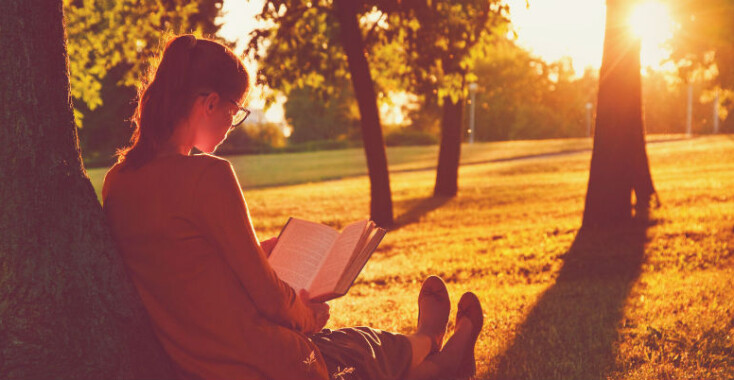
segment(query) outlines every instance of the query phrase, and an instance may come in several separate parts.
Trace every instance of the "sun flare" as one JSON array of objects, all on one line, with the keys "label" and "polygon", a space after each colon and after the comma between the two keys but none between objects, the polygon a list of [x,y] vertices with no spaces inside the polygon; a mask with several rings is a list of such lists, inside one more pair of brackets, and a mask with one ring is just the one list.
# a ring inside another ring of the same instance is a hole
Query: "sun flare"
[{"label": "sun flare", "polygon": [[652,66],[659,67],[661,61],[669,56],[669,52],[664,45],[672,38],[675,26],[668,7],[663,2],[651,0],[642,2],[634,8],[628,20],[630,29],[636,37],[641,39],[642,46],[641,55],[641,62],[643,66]]}]

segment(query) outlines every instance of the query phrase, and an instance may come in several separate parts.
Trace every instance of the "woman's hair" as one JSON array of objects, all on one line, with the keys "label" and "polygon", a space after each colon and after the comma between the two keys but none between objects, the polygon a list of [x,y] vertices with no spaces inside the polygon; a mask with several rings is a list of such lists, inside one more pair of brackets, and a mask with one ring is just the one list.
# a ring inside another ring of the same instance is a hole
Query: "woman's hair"
[{"label": "woman's hair", "polygon": [[179,35],[171,38],[167,41],[158,65],[153,65],[149,71],[148,78],[140,87],[138,93],[138,104],[132,119],[134,131],[130,141],[130,146],[117,151],[118,162],[125,168],[138,168],[153,158],[161,147],[171,136],[176,125],[188,116],[190,108],[197,96],[214,91],[224,98],[239,99],[249,89],[249,77],[241,60],[227,47],[217,42],[206,39],[198,39],[192,35]]}]

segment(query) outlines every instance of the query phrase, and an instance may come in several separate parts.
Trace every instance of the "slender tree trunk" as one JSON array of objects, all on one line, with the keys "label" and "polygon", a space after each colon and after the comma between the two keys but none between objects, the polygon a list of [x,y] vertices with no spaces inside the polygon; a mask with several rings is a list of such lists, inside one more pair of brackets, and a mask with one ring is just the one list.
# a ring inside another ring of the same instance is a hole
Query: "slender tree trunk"
[{"label": "slender tree trunk", "polygon": [[352,82],[357,100],[361,118],[362,134],[371,187],[371,218],[379,225],[385,227],[393,226],[393,210],[385,146],[379,116],[374,86],[365,52],[363,39],[357,17],[357,11],[362,1],[352,0],[334,0],[334,7],[335,13],[340,25],[341,41],[347,56]]},{"label": "slender tree trunk", "polygon": [[0,40],[0,67],[2,78],[0,90],[0,185],[0,378],[40,379],[63,378],[167,378],[172,374],[170,364],[153,334],[141,303],[126,275],[111,238],[93,188],[83,168],[72,111],[61,0],[10,0],[4,2],[0,18],[3,36]]},{"label": "slender tree trunk", "polygon": [[[464,100],[463,96],[458,97],[454,101],[450,95],[443,98],[443,113],[441,123],[441,136],[435,186],[434,189],[434,196],[452,197],[456,195],[458,190],[458,172],[460,163],[461,145],[463,138],[463,110]],[[458,61],[449,57],[442,58],[442,67],[445,75],[460,75],[462,79],[461,88],[460,90],[463,94],[464,84],[464,72],[461,68]]]},{"label": "slender tree trunk", "polygon": [[456,195],[458,190],[458,172],[460,161],[461,149],[461,145],[463,134],[462,122],[463,110],[463,101],[460,99],[455,102],[449,96],[445,96],[443,103],[443,112],[441,124],[441,137],[435,186],[434,191],[434,196],[443,196],[452,197]]},{"label": "slender tree trunk", "polygon": [[636,207],[639,213],[647,212],[651,197],[655,192],[650,174],[645,145],[645,136],[642,115],[640,61],[640,43],[630,32],[626,21],[635,0],[607,0],[607,16],[602,65],[600,71],[597,114],[589,180],[584,215],[583,225],[589,227],[609,225],[622,222],[632,217],[632,191],[637,197]]}]

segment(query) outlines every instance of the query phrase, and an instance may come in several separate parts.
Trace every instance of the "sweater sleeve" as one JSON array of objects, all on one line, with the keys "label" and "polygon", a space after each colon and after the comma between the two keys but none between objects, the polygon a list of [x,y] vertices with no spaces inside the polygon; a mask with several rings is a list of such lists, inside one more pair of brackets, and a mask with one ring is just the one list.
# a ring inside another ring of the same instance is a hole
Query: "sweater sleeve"
[{"label": "sweater sleeve", "polygon": [[232,166],[228,161],[218,160],[205,168],[195,187],[193,201],[194,214],[204,231],[218,246],[224,260],[228,263],[262,315],[276,323],[302,332],[312,330],[316,323],[312,313],[300,300],[290,286],[278,278],[268,261],[257,239],[240,185]]}]

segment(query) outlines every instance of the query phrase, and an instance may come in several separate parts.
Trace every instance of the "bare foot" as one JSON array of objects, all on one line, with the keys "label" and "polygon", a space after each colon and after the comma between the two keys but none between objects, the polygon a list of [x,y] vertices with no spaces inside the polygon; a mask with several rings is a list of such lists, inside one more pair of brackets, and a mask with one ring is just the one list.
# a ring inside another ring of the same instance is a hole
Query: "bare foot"
[{"label": "bare foot", "polygon": [[461,318],[457,323],[453,335],[450,337],[441,351],[428,356],[422,364],[414,373],[416,376],[409,377],[409,379],[455,379],[460,368],[460,365],[468,350],[472,348],[471,346],[473,327],[472,322],[467,318]]},{"label": "bare foot", "polygon": [[474,351],[475,345],[483,325],[483,314],[480,302],[477,296],[473,292],[468,292],[463,294],[458,304],[457,319],[457,329],[462,321],[469,321],[470,328],[470,338],[468,342],[464,353],[459,365],[458,371],[456,373],[457,378],[462,379],[470,379],[474,377],[476,373],[476,365]]},{"label": "bare foot", "polygon": [[436,276],[430,276],[424,281],[418,298],[419,308],[419,313],[417,325],[417,334],[428,336],[431,340],[431,346],[430,353],[435,353],[439,351],[442,346],[450,311],[450,299],[445,284],[441,278]]}]

